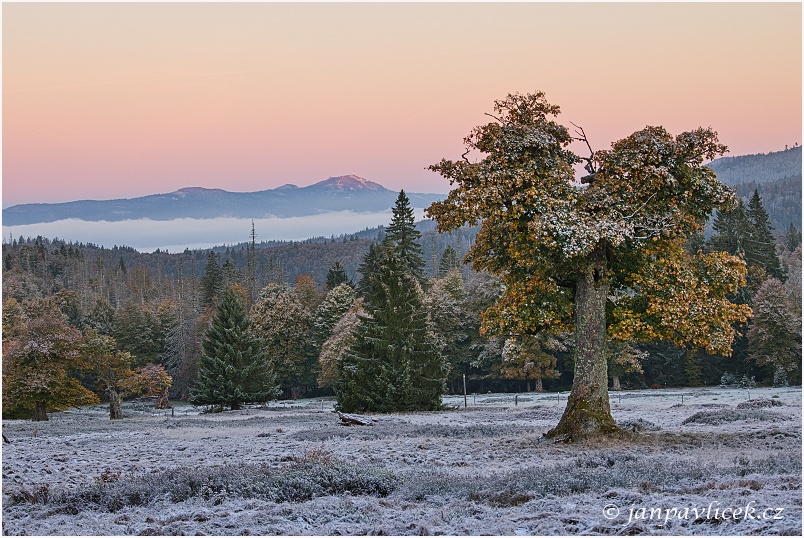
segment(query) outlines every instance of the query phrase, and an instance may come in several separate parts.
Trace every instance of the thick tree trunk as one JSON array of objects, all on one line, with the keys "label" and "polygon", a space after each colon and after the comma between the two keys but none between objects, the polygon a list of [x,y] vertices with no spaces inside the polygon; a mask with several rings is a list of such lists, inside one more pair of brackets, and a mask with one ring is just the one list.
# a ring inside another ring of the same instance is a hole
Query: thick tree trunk
[{"label": "thick tree trunk", "polygon": [[617,391],[622,391],[619,376],[614,375],[616,376],[612,376],[612,390]]},{"label": "thick tree trunk", "polygon": [[576,353],[573,386],[563,415],[556,427],[546,433],[546,437],[558,440],[569,441],[600,434],[614,432],[618,430],[611,414],[608,393],[607,359],[605,354],[606,340],[606,318],[605,309],[609,286],[604,249],[599,247],[590,254],[587,267],[580,271],[578,276],[575,299],[575,325]]},{"label": "thick tree trunk", "polygon": [[231,404],[231,410],[240,410],[241,408],[240,404],[236,401],[233,401]]},{"label": "thick tree trunk", "polygon": [[535,381],[535,392],[544,392],[542,380],[541,378],[537,378]]},{"label": "thick tree trunk", "polygon": [[34,421],[47,421],[49,420],[48,416],[46,412],[46,405],[44,401],[40,402],[35,402],[35,410]]},{"label": "thick tree trunk", "polygon": [[107,393],[109,397],[109,405],[110,419],[112,420],[123,419],[122,408],[122,396],[116,391],[112,390],[108,390]]}]

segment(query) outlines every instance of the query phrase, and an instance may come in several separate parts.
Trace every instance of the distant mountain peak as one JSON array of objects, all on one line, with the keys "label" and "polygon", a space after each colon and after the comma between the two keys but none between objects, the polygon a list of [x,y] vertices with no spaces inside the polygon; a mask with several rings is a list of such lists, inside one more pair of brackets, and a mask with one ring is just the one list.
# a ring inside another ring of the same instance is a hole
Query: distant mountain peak
[{"label": "distant mountain peak", "polygon": [[297,189],[299,188],[296,184],[287,183],[276,188],[275,190],[280,190]]},{"label": "distant mountain peak", "polygon": [[343,191],[372,190],[373,191],[386,191],[385,187],[377,183],[358,176],[353,174],[341,176],[334,176],[310,186],[316,188],[336,189]]}]

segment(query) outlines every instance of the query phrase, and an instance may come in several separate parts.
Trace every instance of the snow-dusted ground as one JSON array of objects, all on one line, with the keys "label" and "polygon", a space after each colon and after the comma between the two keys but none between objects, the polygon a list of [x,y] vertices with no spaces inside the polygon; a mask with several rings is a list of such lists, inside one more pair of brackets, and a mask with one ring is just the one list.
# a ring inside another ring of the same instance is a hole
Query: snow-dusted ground
[{"label": "snow-dusted ground", "polygon": [[[567,394],[522,394],[518,396],[499,394],[470,396],[465,410],[462,397],[444,397],[452,411],[375,416],[374,426],[341,427],[329,401],[305,400],[222,414],[193,414],[192,408],[178,407],[174,417],[129,409],[130,418],[112,422],[99,410],[54,414],[48,423],[3,420],[3,433],[13,442],[2,449],[2,533],[13,535],[247,535],[298,534],[321,535],[428,535],[707,534],[730,535],[763,534],[801,535],[801,439],[802,401],[800,388],[751,389],[750,397],[779,401],[780,406],[737,409],[750,395],[745,389],[712,388],[611,393],[613,415],[620,424],[641,425],[643,431],[618,439],[569,444],[540,443],[541,435],[558,422]],[[249,481],[258,467],[282,476],[304,477],[333,468],[333,477],[351,473],[389,486],[389,490],[365,494],[359,481],[346,488],[363,494],[327,494],[285,502],[238,487],[201,486],[204,492],[181,500],[169,493],[188,483],[202,482],[214,473]],[[103,504],[116,491],[153,493],[153,497],[132,507]]]}]

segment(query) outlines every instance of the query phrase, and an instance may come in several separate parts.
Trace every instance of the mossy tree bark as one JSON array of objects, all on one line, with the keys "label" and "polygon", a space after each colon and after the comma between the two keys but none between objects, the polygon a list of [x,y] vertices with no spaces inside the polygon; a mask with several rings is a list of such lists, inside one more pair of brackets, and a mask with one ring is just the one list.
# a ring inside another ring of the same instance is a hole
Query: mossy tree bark
[{"label": "mossy tree bark", "polygon": [[573,387],[562,417],[556,427],[546,433],[547,438],[570,441],[594,435],[614,432],[618,429],[611,414],[608,393],[607,361],[605,352],[606,346],[606,303],[610,284],[607,274],[605,253],[602,247],[598,247],[590,255],[587,266],[579,272],[576,289],[575,306],[575,324],[576,352]]}]

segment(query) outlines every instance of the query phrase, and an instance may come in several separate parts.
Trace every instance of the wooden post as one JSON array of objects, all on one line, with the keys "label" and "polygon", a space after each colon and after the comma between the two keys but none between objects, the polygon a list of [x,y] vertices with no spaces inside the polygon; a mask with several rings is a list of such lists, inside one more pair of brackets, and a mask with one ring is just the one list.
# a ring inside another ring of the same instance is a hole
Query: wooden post
[{"label": "wooden post", "polygon": [[466,380],[466,375],[464,372],[463,376],[463,380],[464,398],[464,407],[467,408],[467,399]]}]

